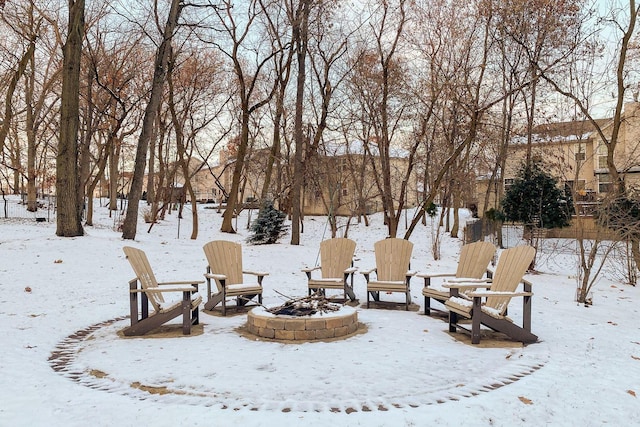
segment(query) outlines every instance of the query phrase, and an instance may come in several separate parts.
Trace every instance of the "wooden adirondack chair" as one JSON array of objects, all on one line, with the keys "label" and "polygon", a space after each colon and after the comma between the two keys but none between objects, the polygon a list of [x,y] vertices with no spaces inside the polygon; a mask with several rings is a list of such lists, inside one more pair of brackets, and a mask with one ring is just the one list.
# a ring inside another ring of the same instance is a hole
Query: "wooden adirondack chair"
[{"label": "wooden adirondack chair", "polygon": [[[488,270],[488,266],[496,251],[496,246],[489,242],[479,241],[462,246],[458,265],[455,273],[418,273],[416,277],[422,277],[424,280],[424,286],[422,292],[424,299],[424,307],[425,315],[430,315],[432,310],[442,313],[448,313],[448,311],[434,308],[431,307],[431,298],[443,304],[450,297],[450,290],[432,282],[431,278],[452,278],[448,281],[457,282],[466,282],[478,280],[482,282],[488,282],[492,275],[492,271]],[[475,288],[470,288],[464,292],[472,292]],[[486,273],[487,279],[482,278]]]},{"label": "wooden adirondack chair", "polygon": [[[409,271],[413,245],[410,241],[398,238],[389,238],[376,242],[374,246],[376,263],[376,267],[366,271],[362,271],[367,283],[367,309],[370,305],[370,296],[375,302],[380,302],[380,292],[400,292],[405,294],[406,298],[406,304],[405,309],[408,310],[410,302],[410,279],[416,272]],[[374,271],[376,274],[376,280],[372,280],[370,276]]]},{"label": "wooden adirondack chair", "polygon": [[[219,240],[209,242],[203,247],[208,263],[205,275],[207,286],[207,295],[208,299],[204,306],[205,310],[211,310],[221,303],[223,316],[226,315],[226,297],[236,297],[236,307],[244,306],[250,301],[257,296],[259,305],[262,303],[262,295],[263,289],[262,284],[263,278],[269,274],[262,272],[244,271],[242,261],[242,249],[241,244],[228,241]],[[249,283],[244,281],[244,274],[257,275],[257,281]],[[216,287],[212,290],[211,279],[215,281]]]},{"label": "wooden adirondack chair", "polygon": [[[302,269],[307,274],[309,295],[314,292],[318,292],[326,295],[326,289],[338,289],[343,291],[344,297],[345,302],[348,296],[350,300],[355,301],[356,297],[353,288],[353,273],[358,269],[353,266],[353,260],[356,244],[353,240],[346,238],[332,238],[321,242],[320,247],[320,266]],[[312,277],[312,272],[319,269],[321,277]],[[351,277],[351,283],[349,283],[349,277]]]},{"label": "wooden adirondack chair", "polygon": [[[452,283],[443,285],[451,289],[450,297],[444,304],[450,310],[449,319],[449,332],[455,332],[458,328],[470,332],[459,324],[459,318],[471,319],[471,336],[473,344],[478,344],[481,338],[480,331],[481,325],[505,334],[515,340],[525,343],[532,343],[537,341],[538,337],[531,332],[531,283],[522,279],[535,256],[535,248],[524,245],[502,251],[491,284],[487,284],[488,290],[480,290],[479,283]],[[522,327],[517,325],[506,315],[507,307],[513,297],[523,297]],[[458,292],[466,287],[473,287],[478,289],[467,294],[472,300],[458,297]],[[523,283],[523,290],[518,292],[517,288],[519,283]]]},{"label": "wooden adirondack chair", "polygon": [[[123,250],[137,277],[130,281],[130,319],[131,325],[123,330],[124,336],[135,336],[142,335],[181,315],[183,334],[187,335],[191,334],[191,326],[199,324],[199,317],[198,308],[203,299],[197,294],[198,286],[202,281],[158,282],[149,263],[147,256],[142,250],[131,247],[124,247]],[[165,300],[164,293],[175,293],[182,292],[182,299],[171,301]],[[149,314],[149,302],[153,308],[154,312]],[[137,301],[140,294],[140,303]]]}]

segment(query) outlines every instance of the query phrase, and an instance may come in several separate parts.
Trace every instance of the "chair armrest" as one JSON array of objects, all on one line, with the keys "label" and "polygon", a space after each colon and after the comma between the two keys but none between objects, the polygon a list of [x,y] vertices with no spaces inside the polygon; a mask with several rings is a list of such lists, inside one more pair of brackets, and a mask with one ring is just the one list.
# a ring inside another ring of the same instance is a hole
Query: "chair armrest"
[{"label": "chair armrest", "polygon": [[452,289],[450,288],[459,289],[467,289],[482,288],[482,287],[486,288],[490,288],[492,284],[487,282],[475,282],[455,283],[446,282],[442,284],[442,287]]},{"label": "chair armrest", "polygon": [[169,288],[158,288],[136,289],[130,289],[130,293],[153,293],[176,292],[197,292],[197,288],[193,286],[176,286]]},{"label": "chair armrest", "polygon": [[315,267],[308,267],[301,269],[301,271],[306,273],[311,272],[316,270],[321,269],[321,266],[317,266]]},{"label": "chair armrest", "polygon": [[247,271],[243,271],[243,274],[248,274],[257,276],[262,277],[269,275],[269,273],[267,272],[261,272]]},{"label": "chair armrest", "polygon": [[453,278],[446,281],[448,283],[480,283],[480,284],[484,283],[488,283],[492,282],[492,279],[486,278],[482,278],[478,279],[474,278]]},{"label": "chair armrest", "polygon": [[194,281],[184,281],[166,282],[162,282],[156,283],[160,286],[175,285],[187,285],[200,284],[205,282],[202,280],[196,280]]},{"label": "chair armrest", "polygon": [[370,274],[374,272],[377,272],[377,268],[373,268],[371,269],[360,271],[361,274],[363,274],[367,283],[368,284],[370,280]]},{"label": "chair armrest", "polygon": [[534,294],[530,292],[514,292],[498,291],[482,290],[476,291],[466,294],[470,297],[489,297],[491,296],[506,297],[532,296]]},{"label": "chair armrest", "polygon": [[418,272],[415,276],[422,278],[427,278],[446,277],[454,277],[456,273],[434,273],[436,274]]}]

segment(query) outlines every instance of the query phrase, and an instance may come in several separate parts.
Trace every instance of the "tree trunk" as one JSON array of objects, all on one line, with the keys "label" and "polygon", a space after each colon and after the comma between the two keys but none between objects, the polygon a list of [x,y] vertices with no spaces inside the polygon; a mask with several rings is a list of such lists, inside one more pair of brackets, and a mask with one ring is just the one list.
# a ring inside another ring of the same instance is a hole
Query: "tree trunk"
[{"label": "tree trunk", "polygon": [[635,266],[640,270],[640,241],[636,238],[632,238],[631,241],[631,245],[632,255],[635,262]]},{"label": "tree trunk", "polygon": [[236,232],[233,226],[232,222],[237,206],[242,201],[238,201],[238,194],[240,190],[240,183],[244,167],[244,161],[248,147],[249,131],[249,111],[248,104],[249,99],[243,99],[242,116],[240,143],[237,150],[234,172],[232,178],[232,183],[227,202],[226,208],[223,214],[223,221],[221,227],[221,232],[234,233]]},{"label": "tree trunk", "polygon": [[69,27],[67,40],[63,49],[64,57],[63,61],[60,136],[56,161],[57,172],[56,178],[57,220],[56,235],[64,237],[80,236],[84,234],[81,222],[81,216],[82,202],[78,197],[79,178],[78,173],[78,150],[79,106],[79,93],[80,67],[84,29],[84,12],[85,4],[84,0],[69,0]]},{"label": "tree trunk", "polygon": [[[88,199],[87,207],[86,220],[86,225],[93,226],[93,215],[94,199],[92,196],[97,186],[103,178],[105,169],[107,164],[109,148],[108,146],[101,149],[101,154],[98,159],[97,171],[93,179],[88,183],[87,188],[87,194],[91,195]],[[110,137],[110,140],[106,143],[109,145],[113,145],[113,137]]]},{"label": "tree trunk", "polygon": [[456,238],[458,237],[459,227],[459,209],[458,207],[456,198],[454,198],[453,219],[453,223],[452,225],[450,234],[452,238]]},{"label": "tree trunk", "polygon": [[93,120],[94,109],[93,98],[93,93],[92,89],[95,76],[94,70],[92,68],[87,74],[87,91],[86,95],[87,101],[87,105],[85,115],[85,130],[79,150],[79,161],[78,168],[80,182],[78,188],[78,197],[83,203],[83,211],[86,207],[84,205],[85,197],[93,198],[93,193],[87,193],[86,190],[90,180],[90,164],[91,158],[90,145],[93,138],[94,131]]},{"label": "tree trunk", "polygon": [[301,201],[301,193],[304,175],[303,153],[304,147],[304,136],[302,118],[303,114],[304,86],[306,75],[305,69],[308,37],[308,21],[310,9],[310,0],[301,0],[296,16],[296,21],[294,27],[294,39],[296,43],[298,68],[295,111],[294,130],[295,145],[294,164],[294,171],[292,191],[292,210],[291,245],[300,245]]},{"label": "tree trunk", "polygon": [[282,116],[284,108],[284,90],[282,90],[276,101],[276,109],[274,119],[274,125],[272,145],[267,161],[264,180],[260,198],[261,203],[265,201],[269,195],[269,190],[271,183],[273,172],[273,167],[275,162],[280,156],[280,128]]},{"label": "tree trunk", "polygon": [[[198,233],[198,217],[196,196],[191,183],[191,175],[189,169],[189,162],[187,156],[184,140],[184,123],[179,120],[175,106],[173,78],[173,57],[171,60],[168,75],[169,95],[168,102],[175,134],[178,157],[184,180],[184,186],[183,191],[187,191],[190,197],[192,208],[192,227],[191,240],[197,239]],[[182,211],[183,205],[181,202],[180,209],[179,218],[182,218]]]},{"label": "tree trunk", "polygon": [[154,202],[156,197],[155,188],[155,161],[156,141],[153,137],[150,142],[150,150],[148,164],[148,177],[146,191],[146,200],[148,205],[152,205]]},{"label": "tree trunk", "polygon": [[26,125],[27,147],[27,210],[34,213],[37,209],[36,175],[36,133],[35,126],[33,102],[35,78],[35,66],[33,53],[29,59],[30,70],[26,83],[25,92],[26,110]]},{"label": "tree trunk", "polygon": [[163,39],[156,54],[153,80],[150,99],[145,110],[142,127],[137,146],[133,177],[128,199],[127,211],[123,226],[123,239],[135,239],[137,229],[139,202],[141,198],[147,159],[147,154],[149,142],[152,137],[155,119],[161,104],[172,40],[177,24],[178,18],[182,9],[181,0],[172,0],[170,9],[163,35]]},{"label": "tree trunk", "polygon": [[13,97],[19,80],[25,72],[30,61],[34,54],[36,45],[35,35],[24,54],[20,60],[17,70],[15,71],[10,80],[5,95],[5,109],[1,126],[0,127],[0,153],[4,152],[5,141],[9,131],[13,115]]},{"label": "tree trunk", "polygon": [[118,165],[120,154],[120,141],[114,139],[108,148],[109,180],[108,184],[109,192],[109,210],[114,211],[118,209],[117,202],[118,204],[118,182],[119,176]]}]

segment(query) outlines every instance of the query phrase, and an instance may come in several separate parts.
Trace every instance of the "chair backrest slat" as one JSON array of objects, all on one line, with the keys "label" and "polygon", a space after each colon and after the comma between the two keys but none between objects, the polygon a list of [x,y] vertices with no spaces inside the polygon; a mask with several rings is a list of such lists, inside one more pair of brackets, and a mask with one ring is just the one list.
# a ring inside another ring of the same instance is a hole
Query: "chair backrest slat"
[{"label": "chair backrest slat", "polygon": [[376,242],[374,245],[377,273],[377,280],[382,281],[406,281],[406,274],[410,267],[411,255],[412,255],[413,243],[407,240],[398,238],[390,238]]},{"label": "chair backrest slat", "polygon": [[206,243],[203,247],[211,272],[215,274],[223,274],[227,277],[226,284],[230,285],[243,283],[242,247],[241,244],[235,242],[220,240],[216,240]]},{"label": "chair backrest slat", "polygon": [[347,238],[332,238],[321,242],[320,246],[321,270],[321,274],[323,278],[342,278],[344,271],[351,266],[356,246],[355,241]]},{"label": "chair backrest slat", "polygon": [[[145,252],[139,249],[127,246],[122,248],[127,258],[135,273],[137,278],[141,285],[142,289],[152,289],[158,287],[158,283],[149,262]],[[164,298],[160,292],[149,292],[147,296],[155,311],[159,311],[162,303],[164,303]]]},{"label": "chair backrest slat", "polygon": [[[527,245],[524,245],[504,250],[501,254],[494,275],[491,290],[501,292],[515,292],[524,275],[534,259],[535,251],[533,247]],[[504,314],[510,301],[511,297],[488,297],[485,306],[493,308],[502,314]]]},{"label": "chair backrest slat", "polygon": [[482,277],[486,271],[488,266],[496,251],[496,246],[489,242],[479,241],[462,246],[458,267],[456,273],[456,277],[461,278],[474,278],[478,279]]}]

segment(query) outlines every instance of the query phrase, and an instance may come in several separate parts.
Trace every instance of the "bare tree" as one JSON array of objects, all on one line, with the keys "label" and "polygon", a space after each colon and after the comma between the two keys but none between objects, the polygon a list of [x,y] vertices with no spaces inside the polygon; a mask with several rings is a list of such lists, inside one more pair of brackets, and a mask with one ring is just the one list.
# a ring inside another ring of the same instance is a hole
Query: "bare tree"
[{"label": "bare tree", "polygon": [[269,197],[269,193],[273,178],[273,172],[274,164],[280,161],[281,157],[281,142],[283,127],[287,89],[291,74],[291,68],[293,61],[294,49],[291,48],[293,42],[291,39],[292,35],[290,31],[285,31],[290,28],[287,22],[282,22],[281,13],[269,13],[268,7],[263,0],[260,0],[261,7],[267,12],[265,16],[267,24],[267,31],[273,42],[277,45],[280,52],[275,58],[274,65],[275,76],[277,87],[274,97],[274,102],[272,115],[273,127],[272,144],[266,164],[263,185],[260,194],[261,203]]},{"label": "bare tree", "polygon": [[[187,47],[183,47],[181,52],[176,52],[170,63],[168,78],[169,87],[168,104],[176,140],[177,156],[184,182],[184,187],[188,193],[192,207],[192,230],[191,239],[196,239],[198,234],[198,221],[197,198],[192,186],[191,179],[205,164],[198,159],[194,158],[193,154],[196,149],[196,141],[198,134],[205,130],[217,116],[208,113],[208,107],[215,98],[219,73],[220,62],[213,53],[200,52],[196,49],[191,50]],[[176,59],[182,56],[184,60],[178,63]]]},{"label": "bare tree", "polygon": [[[10,161],[16,180],[26,181],[26,187],[20,189],[27,194],[27,210],[37,211],[37,184],[41,184],[44,190],[46,170],[49,165],[44,159],[44,153],[49,149],[47,145],[50,138],[51,124],[55,122],[55,134],[59,120],[59,89],[60,73],[62,69],[61,58],[58,52],[62,43],[56,21],[45,14],[54,12],[39,9],[32,0],[28,2],[14,3],[2,13],[3,26],[11,31],[7,35],[14,35],[19,44],[26,47],[16,70],[12,70],[5,97],[5,113],[0,132],[0,146],[3,146],[11,126],[26,136],[26,154],[23,147],[18,148],[20,141],[11,141],[8,150]],[[23,85],[17,85],[19,79],[23,79]]]},{"label": "bare tree", "polygon": [[[37,24],[33,21],[33,3],[29,3],[28,7],[31,12],[27,16],[31,23],[31,28],[27,28],[26,32],[20,28],[15,28],[15,32],[21,35],[27,41],[27,45],[22,54],[17,60],[17,64],[9,79],[4,99],[4,112],[2,124],[0,127],[0,153],[4,153],[5,141],[8,135],[14,113],[13,102],[14,104],[14,96],[20,79],[26,71],[28,66],[34,55],[35,51],[38,34],[38,28],[41,24],[41,18]],[[13,23],[14,18],[19,24],[24,18],[18,15],[19,11],[13,14],[3,11],[2,18],[5,24],[9,25]]]},{"label": "bare tree", "polygon": [[[170,54],[172,40],[178,24],[178,18],[183,7],[182,0],[172,0],[166,23],[163,30],[162,40],[158,48],[154,64],[154,72],[151,90],[151,95],[144,114],[141,133],[138,139],[133,178],[128,198],[127,212],[123,226],[123,239],[135,239],[137,228],[139,204],[142,194],[149,142],[152,137],[153,126],[160,107]],[[155,5],[157,9],[157,0]]]},{"label": "bare tree", "polygon": [[223,214],[223,221],[221,227],[222,232],[235,233],[232,220],[237,207],[245,159],[249,144],[251,115],[270,101],[275,93],[278,86],[278,80],[274,79],[272,86],[265,91],[261,92],[261,84],[264,78],[264,74],[269,72],[268,65],[282,49],[274,45],[265,51],[261,49],[259,41],[255,41],[253,32],[257,18],[264,12],[257,0],[251,0],[246,6],[246,15],[240,19],[233,14],[233,3],[229,0],[224,0],[221,7],[213,8],[218,21],[214,25],[214,30],[226,37],[225,41],[218,39],[208,42],[213,45],[231,61],[237,85],[236,95],[239,99],[240,117],[240,135],[235,156],[235,165],[226,208]]},{"label": "bare tree", "polygon": [[303,152],[305,145],[305,135],[303,127],[303,110],[304,94],[306,74],[306,66],[308,35],[309,27],[309,18],[311,6],[311,0],[299,0],[298,5],[292,18],[293,28],[293,40],[295,46],[297,65],[296,94],[294,124],[294,138],[295,144],[294,167],[293,181],[291,194],[292,208],[291,245],[298,245],[300,242],[300,227],[302,218],[301,205],[302,201],[301,194],[304,175]]},{"label": "bare tree", "polygon": [[84,33],[84,0],[69,0],[69,22],[67,39],[63,49],[64,54],[63,71],[60,137],[58,148],[56,167],[57,171],[56,188],[57,218],[57,224],[56,235],[64,237],[80,236],[84,234],[81,222],[84,197],[80,197],[81,189],[78,173],[78,147],[80,66]]},{"label": "bare tree", "polygon": [[111,34],[101,32],[101,27],[97,26],[91,30],[92,36],[89,41],[87,58],[88,66],[86,88],[87,88],[85,122],[94,121],[93,127],[97,127],[96,132],[86,132],[85,138],[94,137],[91,155],[91,166],[85,179],[86,192],[88,197],[86,224],[92,226],[94,192],[99,183],[105,180],[105,171],[109,170],[109,212],[117,210],[119,167],[120,154],[123,140],[135,133],[140,120],[139,105],[144,95],[139,88],[140,82],[147,74],[141,71],[144,69],[142,62],[147,54],[141,47],[141,36],[135,37],[130,34],[124,34],[109,41]]},{"label": "bare tree", "polygon": [[[484,16],[476,11],[478,4],[474,3],[464,8],[456,5],[451,7],[442,7],[424,16],[429,17],[438,42],[431,45],[428,64],[431,75],[429,81],[431,97],[430,102],[435,103],[433,109],[434,124],[438,123],[436,117],[440,118],[441,124],[452,120],[456,135],[450,139],[443,156],[438,160],[431,158],[429,166],[441,165],[430,173],[429,186],[422,203],[405,234],[405,238],[409,238],[416,226],[423,218],[428,208],[432,204],[443,187],[444,181],[451,170],[459,161],[461,155],[469,150],[471,144],[475,142],[484,114],[500,102],[505,97],[492,93],[490,80],[486,78],[491,47],[490,38],[493,24],[491,16]],[[443,117],[442,111],[450,111]],[[429,135],[426,131],[421,135]],[[438,135],[437,131],[431,135]]]}]

